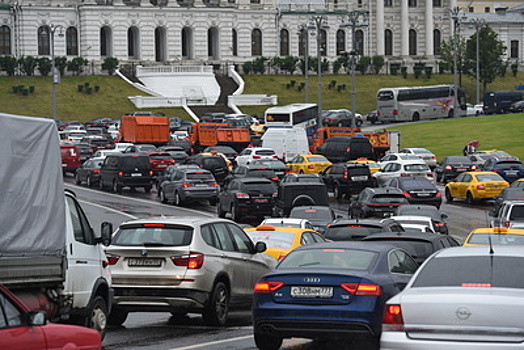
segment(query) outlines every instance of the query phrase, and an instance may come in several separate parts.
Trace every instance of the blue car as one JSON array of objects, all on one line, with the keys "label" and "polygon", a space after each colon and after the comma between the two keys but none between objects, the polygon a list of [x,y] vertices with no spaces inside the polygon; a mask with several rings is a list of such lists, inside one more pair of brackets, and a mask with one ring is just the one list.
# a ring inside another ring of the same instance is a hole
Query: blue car
[{"label": "blue car", "polygon": [[254,339],[258,348],[264,350],[274,350],[279,349],[284,338],[299,337],[312,339],[323,338],[349,338],[370,341],[371,346],[378,347],[381,330],[384,305],[387,300],[401,291],[418,267],[414,259],[402,249],[385,243],[350,241],[340,241],[303,246],[295,249],[282,260],[275,270],[263,276],[256,284],[254,289],[253,312]]},{"label": "blue car", "polygon": [[490,171],[498,173],[501,176],[508,182],[511,183],[519,179],[524,178],[524,166],[521,161],[517,158],[495,157],[491,157],[486,160],[482,167],[483,171]]}]

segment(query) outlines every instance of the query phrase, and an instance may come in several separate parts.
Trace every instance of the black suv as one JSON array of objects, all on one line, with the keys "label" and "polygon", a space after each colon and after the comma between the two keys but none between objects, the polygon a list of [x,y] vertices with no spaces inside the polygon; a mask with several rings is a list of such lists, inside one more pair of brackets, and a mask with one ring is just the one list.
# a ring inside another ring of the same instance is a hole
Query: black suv
[{"label": "black suv", "polygon": [[382,217],[393,214],[398,206],[409,205],[408,201],[400,189],[392,188],[370,188],[368,187],[361,191],[358,197],[350,202],[349,209],[349,216],[352,218],[366,218],[371,216]]},{"label": "black suv", "polygon": [[225,179],[229,174],[228,166],[224,157],[218,154],[210,155],[197,154],[192,156],[186,160],[185,164],[195,164],[204,169],[208,170],[212,173],[219,184],[224,184]]},{"label": "black suv", "polygon": [[265,178],[276,182],[276,184],[279,180],[274,170],[262,165],[254,165],[250,164],[245,166],[244,165],[238,166],[227,176],[224,182],[226,184],[234,178],[244,178],[248,177]]},{"label": "black suv", "polygon": [[111,187],[115,193],[122,193],[123,187],[129,187],[133,190],[137,187],[143,187],[146,193],[150,192],[153,186],[154,180],[152,168],[147,155],[139,154],[110,154],[105,159],[100,169],[100,174],[99,187],[102,191],[106,187]]},{"label": "black suv", "polygon": [[441,193],[435,185],[425,177],[395,177],[390,179],[384,183],[383,187],[397,188],[402,190],[407,199],[410,204],[423,204],[432,205],[438,208],[440,208],[442,201]]},{"label": "black suv", "polygon": [[337,220],[329,225],[324,232],[324,238],[334,241],[346,241],[361,240],[368,235],[381,232],[404,232],[404,229],[400,223],[392,219],[385,219],[380,221],[370,220],[349,219],[345,220]]},{"label": "black suv", "polygon": [[172,201],[175,205],[179,206],[186,202],[193,200],[208,200],[211,205],[216,205],[219,191],[219,186],[210,170],[202,169],[195,165],[174,165],[169,168],[164,179],[160,184],[158,194],[162,203],[167,203]]},{"label": "black suv", "polygon": [[277,188],[273,181],[263,178],[237,178],[231,180],[225,187],[223,191],[219,194],[217,208],[218,217],[224,218],[227,212],[231,213],[232,220],[237,221],[246,216],[262,217],[271,214],[275,200]]},{"label": "black suv", "polygon": [[332,191],[336,199],[340,199],[345,195],[349,196],[357,194],[367,187],[375,187],[375,181],[371,174],[368,164],[352,163],[337,163],[328,167],[322,172],[320,174],[326,184],[328,191]]},{"label": "black suv", "polygon": [[361,157],[375,160],[376,159],[373,148],[368,138],[361,137],[335,136],[327,139],[318,149],[318,153],[323,154],[331,163],[345,162],[349,160],[354,160]]}]

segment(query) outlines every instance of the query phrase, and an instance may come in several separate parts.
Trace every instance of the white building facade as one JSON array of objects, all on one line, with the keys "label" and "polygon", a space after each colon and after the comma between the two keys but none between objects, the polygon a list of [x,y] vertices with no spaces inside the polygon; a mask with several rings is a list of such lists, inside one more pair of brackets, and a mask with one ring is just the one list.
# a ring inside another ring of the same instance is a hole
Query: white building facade
[{"label": "white building facade", "polygon": [[[344,53],[356,49],[357,54],[369,56],[380,55],[385,57],[387,63],[385,70],[392,64],[411,67],[417,62],[436,67],[439,57],[441,43],[449,38],[453,28],[449,9],[458,5],[455,0],[296,0],[149,0],[3,0],[0,4],[0,55],[47,57],[54,56],[81,57],[92,62],[97,73],[104,58],[115,57],[122,63],[149,65],[182,64],[241,64],[259,57],[292,56],[303,56],[307,47],[310,56],[317,56],[317,43],[320,44],[320,54],[331,62]],[[524,9],[519,9],[508,12],[504,16],[499,13],[466,14],[484,16],[487,23],[493,27],[508,47],[518,47],[517,51],[509,52],[508,56],[517,54],[516,60],[523,61],[522,46],[524,42]],[[365,26],[347,26],[348,12],[363,11],[370,14]],[[299,32],[299,26],[307,26],[313,16],[323,16],[322,25]],[[315,30],[320,28],[320,38]]]}]

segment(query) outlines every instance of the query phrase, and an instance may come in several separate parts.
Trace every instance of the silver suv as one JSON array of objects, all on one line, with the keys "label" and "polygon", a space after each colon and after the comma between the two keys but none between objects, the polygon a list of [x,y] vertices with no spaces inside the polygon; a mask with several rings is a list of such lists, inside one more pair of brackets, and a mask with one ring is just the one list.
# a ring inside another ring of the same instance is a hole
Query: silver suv
[{"label": "silver suv", "polygon": [[119,325],[124,323],[129,312],[138,311],[160,311],[169,312],[176,317],[181,317],[190,312],[201,313],[206,325],[221,326],[226,323],[230,306],[248,309],[251,305],[254,285],[257,279],[274,268],[277,261],[265,254],[259,254],[267,250],[264,242],[254,244],[242,229],[232,221],[223,219],[204,217],[158,217],[129,221],[121,224],[106,250],[115,293],[115,302],[108,319],[108,324]]},{"label": "silver suv", "polygon": [[216,205],[219,191],[219,186],[212,173],[208,170],[202,169],[196,165],[172,165],[166,171],[165,179],[159,184],[158,195],[162,203],[167,203],[172,201],[175,205],[179,206],[188,201],[195,200],[208,200],[211,206]]}]

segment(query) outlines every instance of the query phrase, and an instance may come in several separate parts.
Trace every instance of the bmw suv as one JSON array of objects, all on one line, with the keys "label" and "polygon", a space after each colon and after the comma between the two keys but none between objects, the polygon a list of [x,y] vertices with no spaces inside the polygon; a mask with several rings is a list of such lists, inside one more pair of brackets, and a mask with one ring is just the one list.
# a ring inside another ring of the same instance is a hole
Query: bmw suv
[{"label": "bmw suv", "polygon": [[216,205],[219,190],[219,186],[212,173],[208,170],[199,168],[197,165],[173,165],[168,169],[165,179],[159,184],[158,195],[162,203],[174,202],[175,205],[179,206],[186,202],[193,200],[208,200],[211,205]]}]

